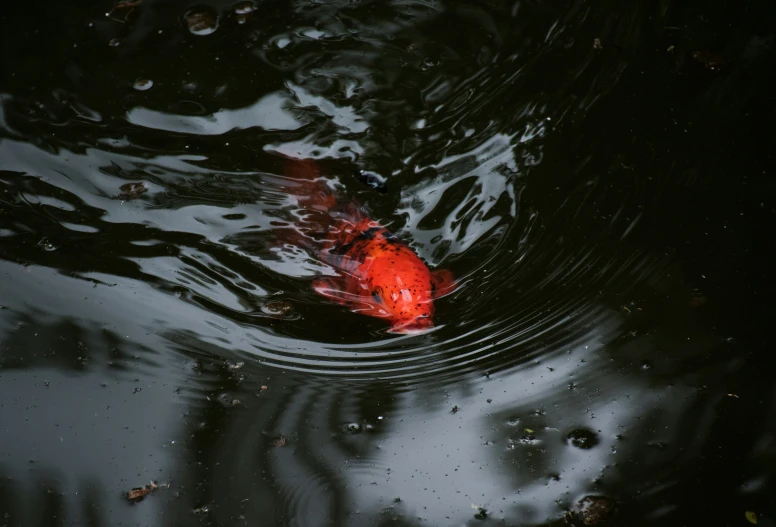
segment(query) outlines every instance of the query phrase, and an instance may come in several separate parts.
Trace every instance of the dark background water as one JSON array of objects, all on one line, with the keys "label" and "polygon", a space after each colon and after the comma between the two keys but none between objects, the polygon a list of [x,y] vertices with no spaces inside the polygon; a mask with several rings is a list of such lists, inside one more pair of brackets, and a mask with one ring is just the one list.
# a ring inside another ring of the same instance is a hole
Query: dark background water
[{"label": "dark background water", "polygon": [[[189,3],[176,0],[132,2],[9,2],[0,13],[0,511],[1,525],[543,525],[579,521],[579,500],[594,495],[615,504],[608,522],[618,525],[748,525],[746,510],[772,526],[776,445],[770,259],[776,195],[774,179],[776,15],[772,2],[290,1]],[[316,158],[325,174],[342,182],[345,201],[356,201],[409,242],[431,266],[451,269],[464,284],[437,304],[437,330],[420,336],[390,336],[381,322],[356,315],[312,293],[310,281],[328,268],[306,252],[276,243],[272,221],[294,222],[296,205],[272,177],[283,173],[282,155]],[[169,485],[132,506],[125,495],[152,480]],[[385,193],[359,182],[359,170],[386,178]],[[144,181],[147,193],[122,197],[120,186]]]}]

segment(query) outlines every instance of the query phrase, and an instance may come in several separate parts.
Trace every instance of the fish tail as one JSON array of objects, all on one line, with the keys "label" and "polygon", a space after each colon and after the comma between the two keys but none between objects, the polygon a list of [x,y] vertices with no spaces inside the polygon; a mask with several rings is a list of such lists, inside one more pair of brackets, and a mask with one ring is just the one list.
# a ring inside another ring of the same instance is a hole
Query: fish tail
[{"label": "fish tail", "polygon": [[313,160],[288,158],[285,163],[285,176],[293,181],[298,187],[295,193],[300,197],[299,204],[303,207],[323,212],[328,212],[337,205],[337,200],[333,190],[329,186],[326,180],[321,177],[319,167]]}]

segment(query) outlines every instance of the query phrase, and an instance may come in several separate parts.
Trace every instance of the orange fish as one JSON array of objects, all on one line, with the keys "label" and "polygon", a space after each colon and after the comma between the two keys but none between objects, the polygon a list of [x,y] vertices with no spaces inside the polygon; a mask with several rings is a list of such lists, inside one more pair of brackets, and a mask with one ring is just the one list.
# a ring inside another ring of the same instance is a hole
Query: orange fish
[{"label": "orange fish", "polygon": [[446,270],[431,271],[413,250],[384,227],[353,206],[347,207],[345,212],[332,212],[337,204],[336,196],[319,177],[316,165],[310,160],[295,160],[288,163],[286,173],[294,182],[300,205],[319,217],[311,223],[320,225],[325,220],[326,231],[322,241],[316,243],[316,251],[321,260],[339,271],[339,277],[319,278],[314,281],[313,287],[316,292],[347,307],[354,312],[384,319],[391,324],[389,332],[405,334],[422,332],[434,326],[434,300],[452,291],[456,286],[451,272]]}]

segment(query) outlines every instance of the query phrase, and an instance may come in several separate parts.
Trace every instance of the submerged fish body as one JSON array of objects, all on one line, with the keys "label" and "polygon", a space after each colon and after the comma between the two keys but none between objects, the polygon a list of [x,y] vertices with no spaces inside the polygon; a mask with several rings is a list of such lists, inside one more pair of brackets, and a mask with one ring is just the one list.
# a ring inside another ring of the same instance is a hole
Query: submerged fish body
[{"label": "submerged fish body", "polygon": [[287,173],[300,187],[296,193],[301,192],[300,205],[311,210],[327,213],[328,224],[324,238],[317,248],[318,256],[339,272],[339,276],[316,279],[312,285],[316,292],[358,313],[384,319],[391,324],[390,332],[404,334],[422,332],[434,326],[434,299],[453,291],[455,284],[451,272],[444,270],[431,271],[414,250],[384,227],[353,206],[336,215],[330,213],[337,203],[335,194],[319,180],[316,166],[310,161],[290,161]]}]

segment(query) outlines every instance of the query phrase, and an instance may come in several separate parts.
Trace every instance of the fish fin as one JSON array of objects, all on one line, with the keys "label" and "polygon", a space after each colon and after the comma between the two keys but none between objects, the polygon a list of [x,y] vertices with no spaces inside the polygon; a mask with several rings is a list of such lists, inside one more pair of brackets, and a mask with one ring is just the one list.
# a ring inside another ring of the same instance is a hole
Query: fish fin
[{"label": "fish fin", "polygon": [[337,205],[336,195],[322,178],[317,164],[313,160],[309,159],[286,158],[284,168],[285,177],[295,182],[297,186],[293,189],[293,193],[300,197],[299,204],[305,208],[327,213]]},{"label": "fish fin", "polygon": [[386,318],[391,315],[380,303],[372,301],[360,295],[351,292],[347,290],[347,283],[345,279],[327,278],[320,278],[313,281],[313,289],[319,294],[339,304],[347,307],[353,312],[379,318]]},{"label": "fish fin", "polygon": [[436,270],[431,273],[432,284],[434,287],[434,298],[436,299],[447,295],[453,292],[457,288],[458,284],[454,279],[454,276],[452,272],[448,270]]},{"label": "fish fin", "polygon": [[309,159],[288,158],[285,162],[285,173],[286,177],[296,180],[313,180],[319,177],[319,172],[317,164],[313,161]]},{"label": "fish fin", "polygon": [[343,212],[349,221],[355,224],[366,222],[370,222],[369,217],[365,210],[360,207],[355,203],[348,203],[342,207]]},{"label": "fish fin", "polygon": [[335,302],[341,305],[346,305],[351,301],[350,297],[352,296],[347,290],[346,284],[343,279],[331,278],[319,278],[314,280],[312,286],[314,291],[319,294],[326,297]]}]

